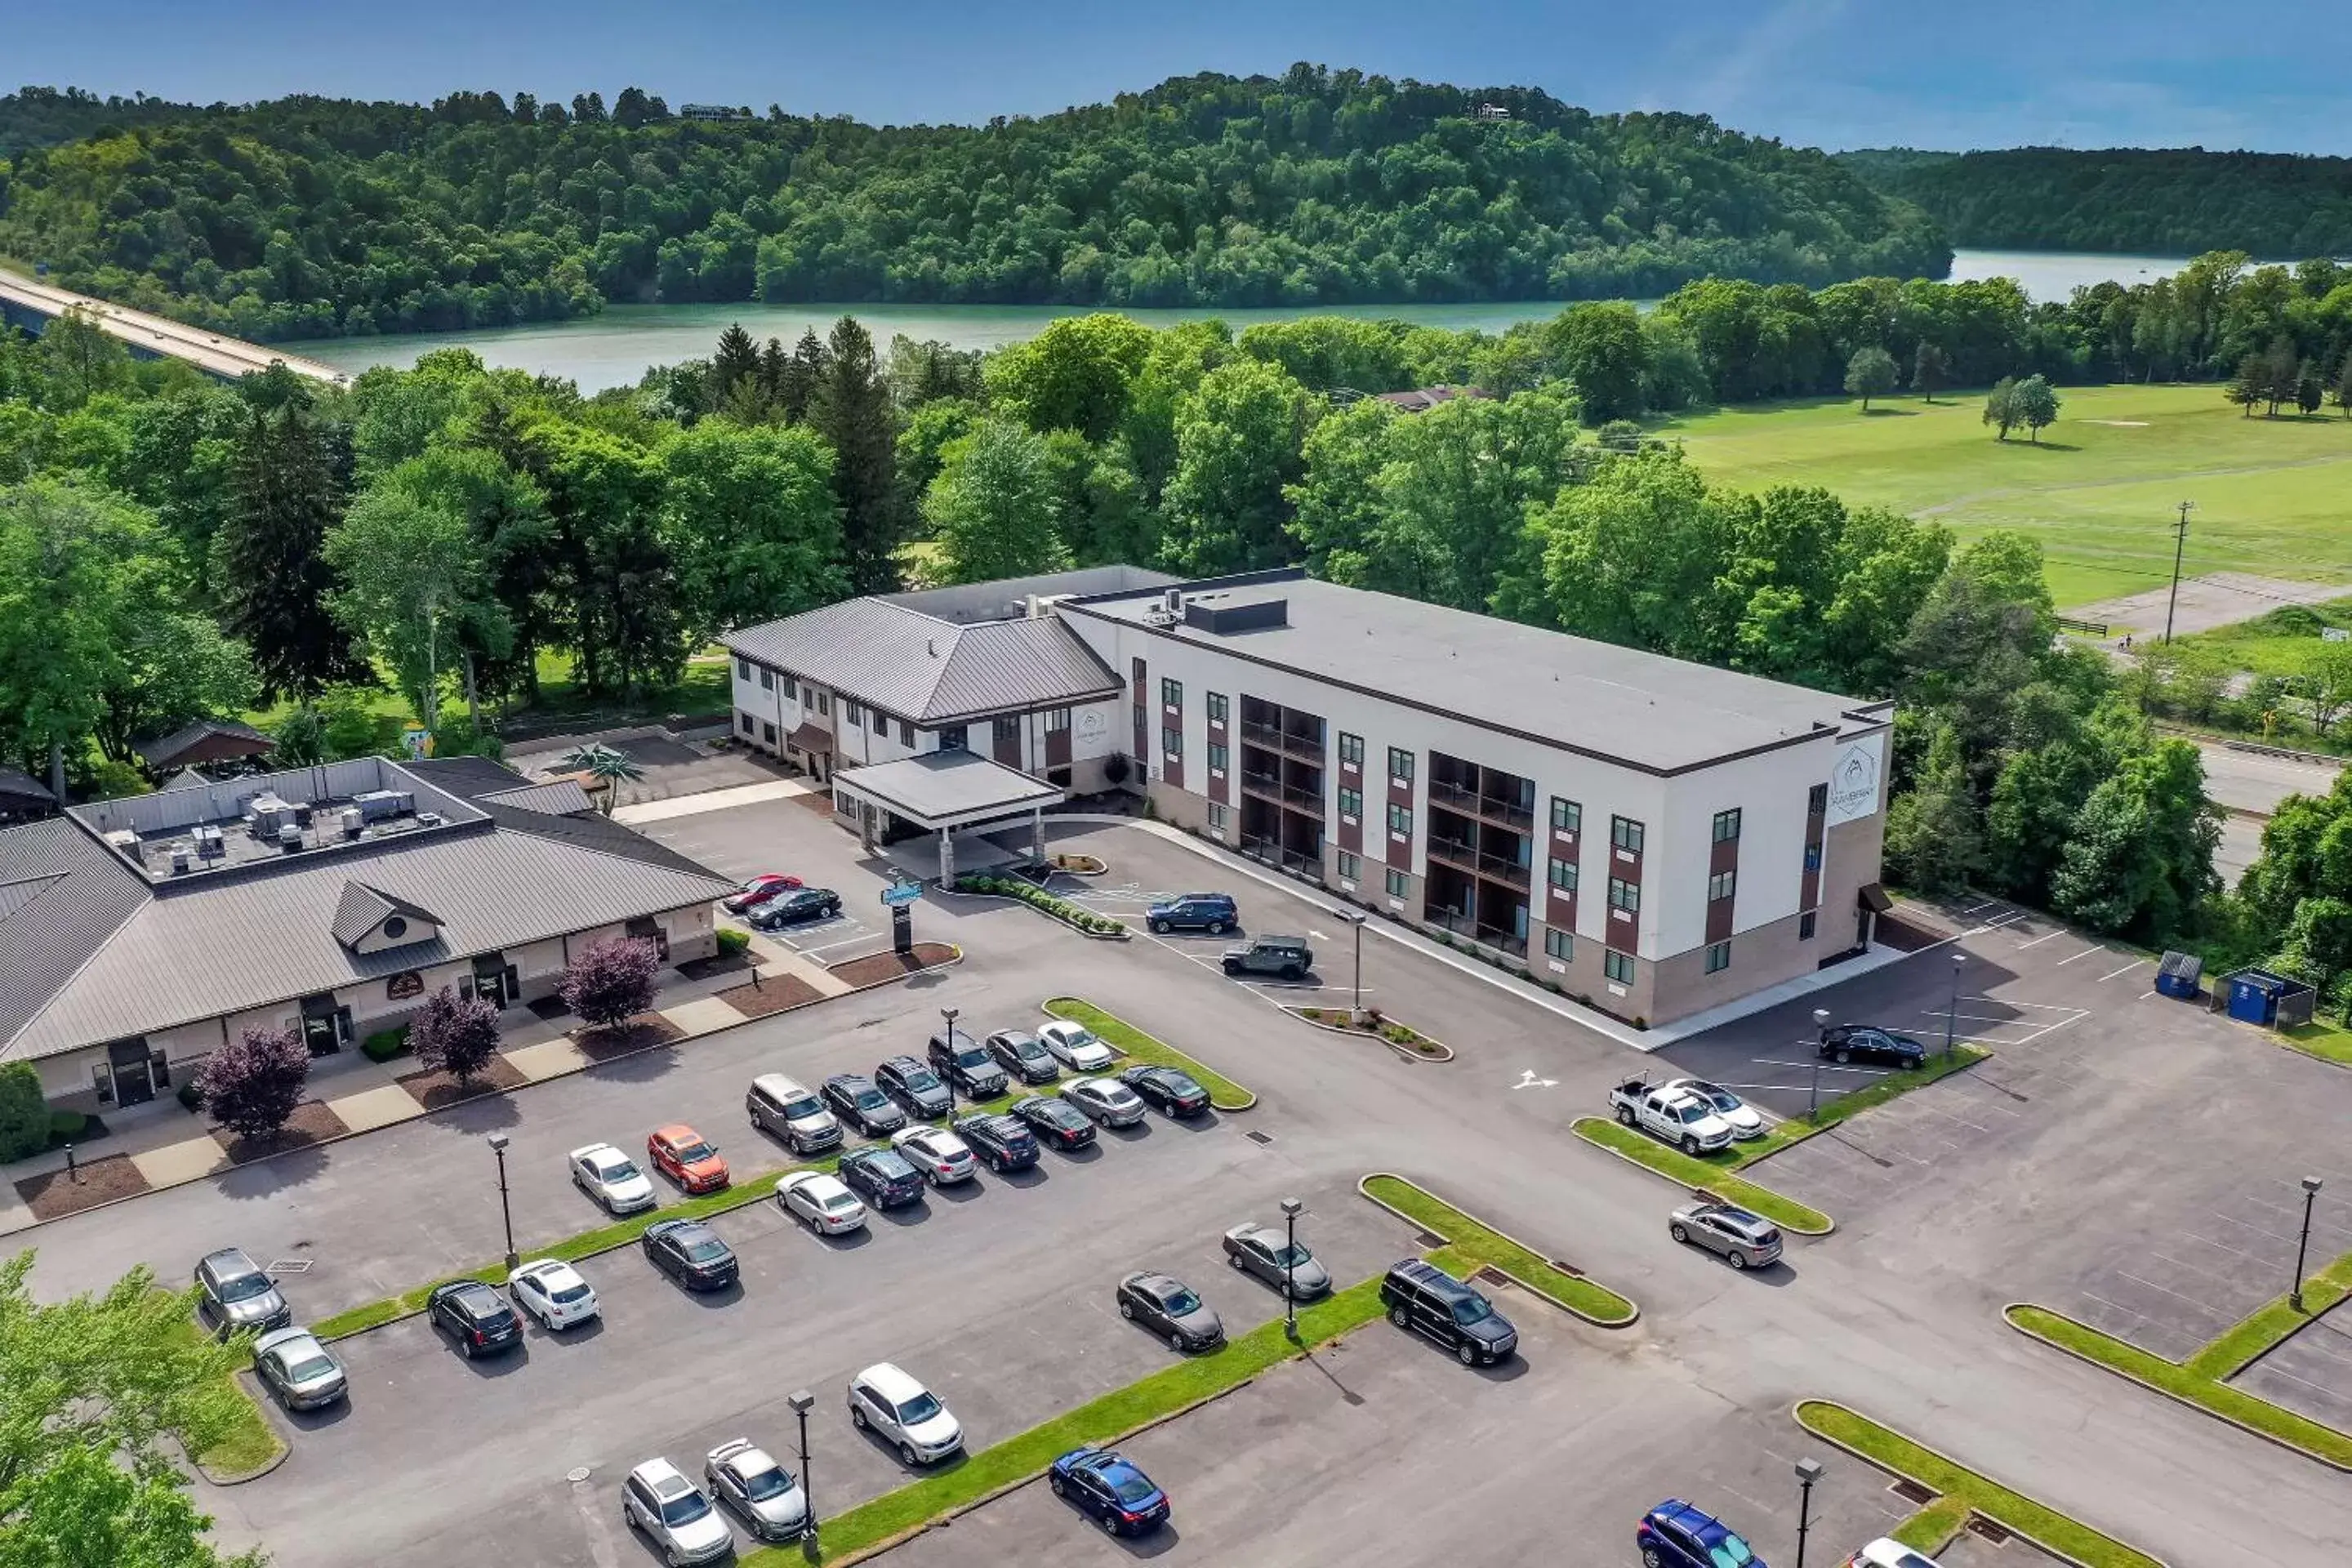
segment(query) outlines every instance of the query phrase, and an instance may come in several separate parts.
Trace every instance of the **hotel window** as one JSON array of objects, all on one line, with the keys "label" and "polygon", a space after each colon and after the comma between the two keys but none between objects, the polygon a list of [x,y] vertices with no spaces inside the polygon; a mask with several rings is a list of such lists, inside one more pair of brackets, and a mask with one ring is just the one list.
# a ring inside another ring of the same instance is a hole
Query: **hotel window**
[{"label": "hotel window", "polygon": [[1573,940],[1571,932],[1565,929],[1547,927],[1545,933],[1545,952],[1548,957],[1566,963],[1573,959]]},{"label": "hotel window", "polygon": [[1742,814],[1739,809],[1734,808],[1714,814],[1712,837],[1716,843],[1736,840],[1740,837]]},{"label": "hotel window", "polygon": [[1579,885],[1579,868],[1575,862],[1558,857],[1549,857],[1549,879],[1550,886],[1566,893],[1575,893]]},{"label": "hotel window", "polygon": [[1045,716],[1044,730],[1048,733],[1063,732],[1070,730],[1072,720],[1071,709],[1064,708],[1048,711]]},{"label": "hotel window", "polygon": [[740,731],[746,735],[754,733],[754,718],[751,713],[739,712]]},{"label": "hotel window", "polygon": [[819,716],[830,716],[831,710],[830,694],[820,690],[814,697]]},{"label": "hotel window", "polygon": [[1709,944],[1706,951],[1705,972],[1711,974],[1727,969],[1730,963],[1731,943],[1727,941]]},{"label": "hotel window", "polygon": [[749,680],[751,677],[752,672],[750,660],[746,658],[739,657],[737,660],[737,673],[740,679]]},{"label": "hotel window", "polygon": [[1223,743],[1212,741],[1207,745],[1207,762],[1212,771],[1221,773],[1229,767],[1229,747]]},{"label": "hotel window", "polygon": [[1389,829],[1392,834],[1410,838],[1412,831],[1412,813],[1411,808],[1391,803],[1388,807],[1387,817]]},{"label": "hotel window", "polygon": [[1181,710],[1184,690],[1181,682],[1172,679],[1163,678],[1160,684],[1161,700],[1164,707]]},{"label": "hotel window", "polygon": [[1360,820],[1362,811],[1362,795],[1360,790],[1343,785],[1338,789],[1338,802],[1340,814],[1344,816]]},{"label": "hotel window", "polygon": [[1362,737],[1342,731],[1339,736],[1339,755],[1342,763],[1353,764],[1360,768],[1365,756],[1365,744]]},{"label": "hotel window", "polygon": [[1638,912],[1640,906],[1640,887],[1636,884],[1613,877],[1609,879],[1608,900],[1611,907],[1630,913]]},{"label": "hotel window", "polygon": [[889,730],[889,721],[887,716],[879,709],[872,710],[872,725],[875,733],[887,736]]},{"label": "hotel window", "polygon": [[762,722],[763,736],[765,742],[772,746],[777,743],[778,737],[776,727],[772,722]]},{"label": "hotel window", "polygon": [[1822,866],[1822,847],[1817,844],[1810,844],[1805,848],[1803,858],[1803,868],[1809,872],[1818,872]]},{"label": "hotel window", "polygon": [[1808,798],[1808,816],[1825,816],[1828,786],[1824,784],[1817,784],[1810,787]]},{"label": "hotel window", "polygon": [[1411,752],[1400,748],[1391,747],[1388,753],[1390,776],[1393,780],[1409,782],[1412,779],[1414,772],[1414,756]]},{"label": "hotel window", "polygon": [[1354,881],[1360,877],[1360,859],[1356,854],[1344,850],[1337,851],[1336,862],[1339,876],[1344,880]]},{"label": "hotel window", "polygon": [[1805,911],[1800,917],[1799,936],[1801,941],[1809,941],[1813,939],[1816,932],[1817,916],[1815,911]]},{"label": "hotel window", "polygon": [[799,693],[796,679],[788,674],[781,677],[782,698],[787,700],[799,701]]},{"label": "hotel window", "polygon": [[968,749],[967,726],[958,725],[942,728],[939,732],[939,750],[961,752]]},{"label": "hotel window", "polygon": [[901,745],[911,750],[917,744],[915,731],[910,721],[901,721],[899,728],[900,731],[899,739]]},{"label": "hotel window", "polygon": [[1182,731],[1179,728],[1165,725],[1161,731],[1163,751],[1170,756],[1181,755],[1182,751]]},{"label": "hotel window", "polygon": [[1410,890],[1410,875],[1402,869],[1391,868],[1386,872],[1385,885],[1388,895],[1392,898],[1404,899]]},{"label": "hotel window", "polygon": [[760,681],[762,690],[772,690],[774,683],[773,672],[763,668],[760,672]]},{"label": "hotel window", "polygon": [[1580,803],[1555,796],[1550,800],[1550,816],[1552,829],[1556,832],[1572,835],[1580,832],[1581,807]]},{"label": "hotel window", "polygon": [[1604,952],[1604,973],[1608,980],[1618,984],[1632,984],[1634,975],[1634,960],[1632,955],[1611,950]]},{"label": "hotel window", "polygon": [[1207,824],[1211,830],[1222,834],[1227,826],[1228,808],[1223,805],[1212,803],[1207,805]]},{"label": "hotel window", "polygon": [[1618,816],[1612,816],[1612,837],[1614,847],[1639,856],[1643,850],[1644,828],[1642,823]]},{"label": "hotel window", "polygon": [[853,700],[845,701],[843,711],[843,717],[845,722],[853,726],[862,725],[864,721],[865,710],[862,703]]},{"label": "hotel window", "polygon": [[1210,692],[1204,695],[1206,716],[1210,721],[1222,724],[1228,721],[1229,715],[1228,698],[1223,694]]},{"label": "hotel window", "polygon": [[1708,901],[1713,902],[1733,898],[1736,888],[1736,871],[1726,871],[1710,876],[1708,885]]}]

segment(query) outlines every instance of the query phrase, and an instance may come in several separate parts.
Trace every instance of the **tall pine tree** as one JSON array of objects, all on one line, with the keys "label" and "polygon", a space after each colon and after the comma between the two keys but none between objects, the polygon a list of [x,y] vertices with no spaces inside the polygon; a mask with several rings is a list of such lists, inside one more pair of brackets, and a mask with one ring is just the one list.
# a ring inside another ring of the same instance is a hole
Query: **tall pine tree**
[{"label": "tall pine tree", "polygon": [[812,328],[805,330],[789,359],[780,363],[777,372],[777,402],[785,418],[793,424],[807,420],[814,387],[826,368],[827,351]]},{"label": "tall pine tree", "polygon": [[719,336],[710,366],[706,407],[715,410],[724,410],[736,401],[739,386],[749,383],[756,395],[761,362],[757,342],[739,322],[730,324]]},{"label": "tall pine tree", "polygon": [[879,373],[870,335],[854,318],[843,317],[833,330],[809,403],[809,421],[835,449],[835,490],[842,507],[845,561],[853,594],[890,592],[901,585],[895,552],[901,540],[900,500],[895,477],[895,416],[888,387]]},{"label": "tall pine tree", "polygon": [[248,645],[266,693],[309,700],[330,683],[372,677],[327,605],[339,584],[321,550],[326,534],[341,519],[346,499],[333,445],[300,402],[289,400],[271,410],[257,408],[240,436],[231,466],[229,502],[214,544],[215,567],[226,629]]}]

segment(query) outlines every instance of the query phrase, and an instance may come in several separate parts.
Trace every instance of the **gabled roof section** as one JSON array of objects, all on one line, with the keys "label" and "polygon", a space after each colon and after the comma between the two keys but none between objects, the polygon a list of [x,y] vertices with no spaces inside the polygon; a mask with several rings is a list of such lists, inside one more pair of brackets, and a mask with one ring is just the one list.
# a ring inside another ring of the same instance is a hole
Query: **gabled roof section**
[{"label": "gabled roof section", "polygon": [[553,798],[539,793],[553,786],[537,785],[499,762],[476,755],[419,761],[405,764],[416,776],[484,811],[501,830],[522,833],[688,875],[716,878],[715,872],[693,859],[592,809],[580,814],[553,815],[543,806],[522,805],[504,797],[522,794],[542,801]]},{"label": "gabled roof section", "polygon": [[1084,642],[1055,616],[956,624],[882,598],[860,598],[731,633],[722,641],[730,650],[917,722],[937,723],[1013,710],[1069,703],[1117,694],[1118,680]]},{"label": "gabled roof section", "polygon": [[566,778],[486,794],[478,799],[478,804],[488,804],[561,816],[595,810],[594,805],[576,779]]},{"label": "gabled roof section", "polygon": [[0,766],[0,802],[14,802],[21,805],[55,805],[56,798],[47,786],[22,771],[11,767]]},{"label": "gabled roof section", "polygon": [[438,916],[408,900],[358,880],[345,882],[331,923],[331,932],[341,945],[352,949],[391,916],[400,915],[436,929],[443,924]]},{"label": "gabled roof section", "polygon": [[152,896],[142,879],[70,820],[58,819],[0,831],[0,1043],[4,1043],[74,979],[85,963],[149,902]]},{"label": "gabled roof section", "polygon": [[233,721],[205,720],[191,723],[165,736],[135,744],[133,749],[153,770],[173,766],[182,758],[201,750],[213,756],[261,754],[275,747],[274,738],[250,726]]}]

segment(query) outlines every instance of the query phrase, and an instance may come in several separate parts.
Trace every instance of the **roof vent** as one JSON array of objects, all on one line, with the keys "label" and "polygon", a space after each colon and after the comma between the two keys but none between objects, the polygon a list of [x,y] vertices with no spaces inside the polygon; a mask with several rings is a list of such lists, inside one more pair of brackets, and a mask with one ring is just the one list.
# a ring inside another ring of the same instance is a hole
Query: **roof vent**
[{"label": "roof vent", "polygon": [[1226,605],[1210,605],[1196,601],[1186,607],[1183,618],[1187,626],[1221,637],[1287,626],[1287,599],[1273,599]]},{"label": "roof vent", "polygon": [[1171,615],[1180,614],[1183,611],[1185,602],[1184,595],[1181,588],[1171,587],[1166,590],[1163,602],[1164,607]]}]

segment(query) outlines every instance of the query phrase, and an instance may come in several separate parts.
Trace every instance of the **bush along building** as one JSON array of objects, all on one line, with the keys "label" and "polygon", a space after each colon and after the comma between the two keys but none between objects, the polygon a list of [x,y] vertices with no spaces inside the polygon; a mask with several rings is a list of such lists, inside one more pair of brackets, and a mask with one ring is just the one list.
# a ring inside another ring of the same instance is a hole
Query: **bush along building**
[{"label": "bush along building", "polygon": [[469,757],[408,763],[367,758],[71,806],[57,818],[0,831],[0,1062],[31,1061],[52,1104],[79,1109],[137,1105],[184,1083],[199,1060],[250,1027],[293,1029],[321,1057],[400,1025],[443,986],[513,1008],[553,993],[572,952],[605,937],[638,936],[675,964],[715,952],[712,900],[730,887],[705,868],[595,813],[577,784],[535,784],[492,761]]},{"label": "bush along building", "polygon": [[1125,566],[863,599],[731,634],[738,737],[833,782],[840,821],[871,837],[937,830],[950,865],[953,829],[1037,811],[1066,791],[1140,790],[1160,816],[1371,910],[1446,936],[1625,1020],[1659,1024],[1708,1009],[1865,949],[1886,900],[1878,884],[1892,702],[1853,699],[1312,579],[1296,569],[1184,583]]}]

